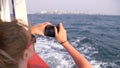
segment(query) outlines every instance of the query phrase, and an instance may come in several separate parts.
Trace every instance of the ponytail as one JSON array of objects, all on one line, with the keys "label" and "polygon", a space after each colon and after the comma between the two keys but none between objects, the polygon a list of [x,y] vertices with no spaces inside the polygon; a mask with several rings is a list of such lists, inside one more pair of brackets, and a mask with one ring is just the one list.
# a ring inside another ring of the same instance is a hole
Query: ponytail
[{"label": "ponytail", "polygon": [[16,62],[16,60],[12,58],[9,54],[4,51],[5,50],[0,49],[0,68],[7,68],[7,64],[15,64]]}]

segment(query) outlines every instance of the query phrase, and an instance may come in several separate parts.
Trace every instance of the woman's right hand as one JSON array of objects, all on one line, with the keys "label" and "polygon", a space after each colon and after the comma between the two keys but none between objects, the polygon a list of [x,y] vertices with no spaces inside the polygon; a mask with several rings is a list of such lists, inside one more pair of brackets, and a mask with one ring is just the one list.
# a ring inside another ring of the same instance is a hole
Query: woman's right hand
[{"label": "woman's right hand", "polygon": [[55,36],[56,40],[60,43],[67,41],[67,36],[66,31],[63,26],[62,23],[59,23],[58,26],[59,30],[55,27],[54,26]]}]

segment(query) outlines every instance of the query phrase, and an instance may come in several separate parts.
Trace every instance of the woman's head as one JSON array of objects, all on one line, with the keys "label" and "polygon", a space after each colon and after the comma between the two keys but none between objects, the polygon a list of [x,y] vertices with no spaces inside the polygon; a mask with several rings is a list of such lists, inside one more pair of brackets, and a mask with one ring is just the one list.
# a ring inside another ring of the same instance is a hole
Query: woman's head
[{"label": "woman's head", "polygon": [[31,36],[29,32],[25,29],[24,28],[24,27],[14,22],[15,23],[9,22],[0,22],[0,49],[2,53],[0,53],[0,64],[1,66],[1,62],[6,65],[10,65],[12,63],[9,63],[2,58],[6,55],[2,56],[4,55],[1,55],[1,54],[5,54],[2,52],[5,52],[10,58],[11,56],[11,61],[13,57],[17,63],[18,61],[18,60],[22,55],[22,54],[24,51],[26,47],[26,46],[30,40],[31,38]]}]

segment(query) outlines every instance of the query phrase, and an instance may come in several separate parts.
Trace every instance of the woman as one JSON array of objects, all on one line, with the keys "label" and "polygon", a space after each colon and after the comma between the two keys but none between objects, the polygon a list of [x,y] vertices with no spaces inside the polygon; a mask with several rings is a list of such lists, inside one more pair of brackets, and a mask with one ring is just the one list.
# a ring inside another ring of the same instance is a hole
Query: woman
[{"label": "woman", "polygon": [[[26,27],[20,23],[16,22],[12,23],[11,21],[11,23],[7,22],[8,23],[3,22],[5,23],[0,23],[0,68],[49,68],[49,66],[40,58],[38,56],[34,51],[32,44],[33,45],[34,45],[35,39],[36,38],[32,37],[33,34],[37,34],[40,35],[45,36],[43,32],[44,32],[44,28],[48,25],[50,25],[50,23],[48,22],[40,24],[38,24],[30,28],[28,32],[24,27]],[[55,32],[55,37],[58,42],[67,50],[75,62],[78,68],[90,68],[92,67],[88,61],[75,49],[72,46],[67,40],[67,36],[66,31],[62,25],[62,23],[59,23],[59,33],[56,27],[54,28]]]}]

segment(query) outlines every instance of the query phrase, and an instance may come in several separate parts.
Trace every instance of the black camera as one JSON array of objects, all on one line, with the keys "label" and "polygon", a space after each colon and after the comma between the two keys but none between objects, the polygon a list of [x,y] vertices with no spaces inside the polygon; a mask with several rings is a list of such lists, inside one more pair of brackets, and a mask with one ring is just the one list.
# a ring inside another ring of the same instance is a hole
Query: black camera
[{"label": "black camera", "polygon": [[57,24],[57,26],[49,25],[47,25],[44,30],[45,37],[46,36],[55,37],[55,33],[54,28],[55,26],[59,32],[59,28]]}]

